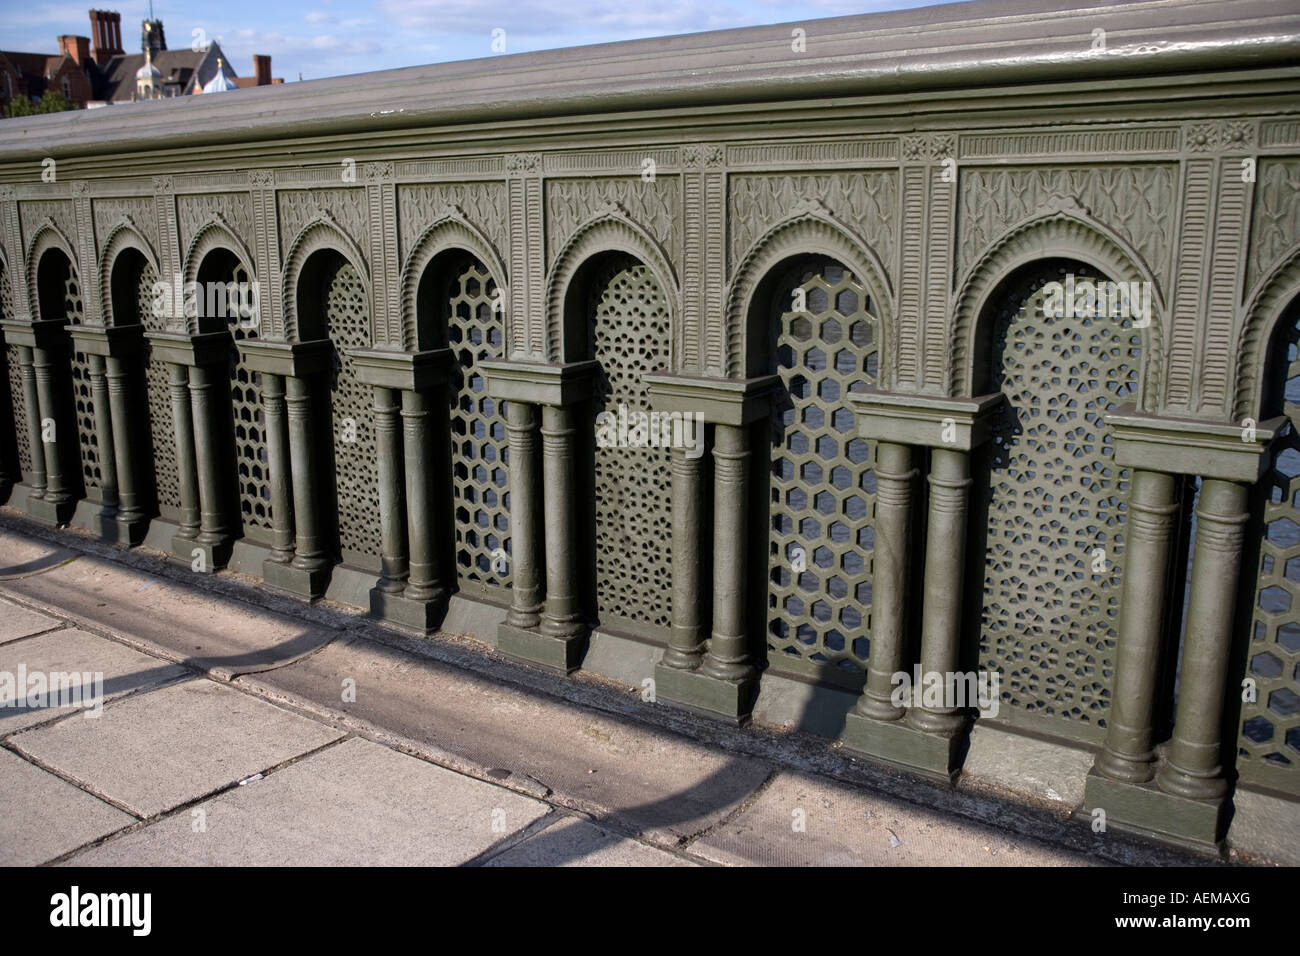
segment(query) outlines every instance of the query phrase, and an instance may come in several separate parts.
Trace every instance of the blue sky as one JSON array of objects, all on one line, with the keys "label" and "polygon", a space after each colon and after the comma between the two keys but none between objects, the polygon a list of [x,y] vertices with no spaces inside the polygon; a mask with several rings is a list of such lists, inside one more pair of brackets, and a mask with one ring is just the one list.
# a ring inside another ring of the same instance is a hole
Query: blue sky
[{"label": "blue sky", "polygon": [[[930,5],[936,0],[723,0],[714,3],[687,0],[222,0],[154,0],[154,14],[163,21],[169,48],[188,47],[194,39],[218,38],[239,76],[252,74],[251,54],[271,53],[274,74],[289,81],[355,73],[492,55],[492,29],[504,29],[507,53],[674,34]],[[91,0],[75,3],[24,3],[19,0],[0,0],[0,49],[56,53],[58,34],[88,35]],[[94,6],[121,12],[123,43],[128,52],[138,52],[140,24],[149,11],[148,1],[117,3],[93,0]]]}]

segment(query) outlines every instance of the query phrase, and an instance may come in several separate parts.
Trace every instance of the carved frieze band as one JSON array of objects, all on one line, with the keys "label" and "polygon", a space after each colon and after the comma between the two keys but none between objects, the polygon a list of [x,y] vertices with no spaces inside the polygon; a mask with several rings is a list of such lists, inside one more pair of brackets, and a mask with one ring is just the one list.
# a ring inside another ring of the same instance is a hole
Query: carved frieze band
[{"label": "carved frieze band", "polygon": [[1091,128],[1068,131],[1036,131],[962,134],[959,138],[958,158],[964,160],[1095,155],[1109,157],[1119,154],[1148,154],[1177,153],[1182,138],[1178,126],[1144,128],[1103,130]]}]

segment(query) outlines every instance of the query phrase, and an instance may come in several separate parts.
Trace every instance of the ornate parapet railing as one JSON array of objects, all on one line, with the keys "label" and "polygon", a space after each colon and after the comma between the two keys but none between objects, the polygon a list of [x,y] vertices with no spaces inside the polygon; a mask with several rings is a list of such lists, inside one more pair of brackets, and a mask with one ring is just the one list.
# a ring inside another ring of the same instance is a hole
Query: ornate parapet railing
[{"label": "ornate parapet railing", "polygon": [[1256,819],[1300,820],[1300,19],[1284,0],[1204,1],[1034,10],[990,2],[472,61],[0,123],[0,315],[9,414],[0,417],[0,484],[11,505],[48,524],[78,523],[128,548],[144,543],[205,574],[230,566],[307,601],[329,595],[404,629],[471,634],[535,665],[600,672],[717,719],[794,725],[913,771],[951,777],[997,740],[1036,739],[1093,761],[1090,775],[1051,782],[1118,827],[1210,845]]}]

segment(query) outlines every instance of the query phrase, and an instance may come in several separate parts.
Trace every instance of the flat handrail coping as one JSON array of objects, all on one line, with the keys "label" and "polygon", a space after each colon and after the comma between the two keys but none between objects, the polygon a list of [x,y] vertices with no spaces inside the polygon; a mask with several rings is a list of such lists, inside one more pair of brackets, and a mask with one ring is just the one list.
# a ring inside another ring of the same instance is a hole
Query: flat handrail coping
[{"label": "flat handrail coping", "polygon": [[[224,96],[191,96],[8,120],[0,124],[0,164],[33,157],[99,154],[195,146],[283,137],[350,134],[488,120],[499,122],[529,117],[885,94],[1059,81],[1076,81],[1240,69],[1295,68],[1300,61],[1300,11],[1291,0],[1140,0],[1133,2],[1058,0],[1055,9],[1044,10],[1033,0],[982,0],[891,12],[831,18],[484,58],[247,89]],[[806,53],[793,50],[793,30],[805,30]],[[1104,49],[1094,49],[1092,30],[1105,29]]]}]

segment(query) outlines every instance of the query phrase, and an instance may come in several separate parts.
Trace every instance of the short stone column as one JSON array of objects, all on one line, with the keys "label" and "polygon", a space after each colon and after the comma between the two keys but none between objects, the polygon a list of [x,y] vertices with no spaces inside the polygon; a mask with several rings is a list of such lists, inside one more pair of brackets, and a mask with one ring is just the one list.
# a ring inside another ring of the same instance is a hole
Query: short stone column
[{"label": "short stone column", "polygon": [[76,349],[87,355],[90,364],[98,446],[101,462],[103,515],[114,518],[111,528],[104,531],[124,547],[131,547],[143,540],[149,518],[140,496],[140,481],[136,431],[144,426],[136,411],[137,384],[142,374],[143,328],[140,324],[107,328],[83,326],[71,330]]},{"label": "short stone column", "polygon": [[[1223,836],[1229,786],[1222,765],[1224,715],[1234,629],[1250,486],[1261,478],[1270,458],[1268,448],[1286,421],[1282,417],[1260,423],[1248,432],[1233,424],[1164,418],[1141,414],[1130,404],[1106,415],[1114,439],[1116,466],[1132,468],[1123,600],[1107,740],[1087,779],[1083,809],[1091,815],[1104,810],[1108,826],[1183,842],[1213,845]],[[1180,511],[1175,496],[1177,475],[1202,477],[1173,738],[1163,747],[1153,746],[1162,659],[1178,653],[1177,634],[1166,633],[1170,596],[1168,558]]]},{"label": "short stone column", "polygon": [[261,379],[265,426],[272,532],[271,552],[267,560],[284,566],[293,560],[295,544],[295,528],[293,502],[293,488],[287,406],[284,375],[264,371]]},{"label": "short stone column", "polygon": [[[539,556],[520,552],[520,537],[515,537],[514,587],[526,584],[532,593],[517,600],[519,604],[498,627],[498,646],[505,654],[567,673],[578,666],[585,649],[589,626],[583,585],[580,580],[582,538],[578,524],[576,459],[581,430],[591,423],[579,420],[579,410],[590,397],[597,364],[590,361],[560,364],[496,361],[481,364],[489,395],[513,408],[517,405],[540,406],[540,465],[527,453],[521,471],[512,447],[511,478],[511,528],[522,517],[528,525],[524,535],[525,550],[536,552],[535,525],[539,517],[544,527],[545,592],[538,612]],[[513,437],[527,449],[536,419],[531,411],[517,410]]]},{"label": "short stone column", "polygon": [[[327,338],[301,342],[276,342],[247,338],[236,343],[244,368],[261,374],[266,418],[269,483],[272,491],[271,514],[274,547],[263,562],[263,582],[267,587],[310,602],[324,595],[334,565],[330,554],[320,488],[319,420],[321,413],[325,376],[331,367],[334,346]],[[285,561],[290,526],[293,534],[292,559]],[[278,399],[283,382],[283,414]]]},{"label": "short stone column", "polygon": [[1218,802],[1228,790],[1221,763],[1222,723],[1245,526],[1249,518],[1246,484],[1214,478],[1203,478],[1197,510],[1197,524],[1175,725],[1164,763],[1156,776],[1159,787],[1167,793],[1193,800]]},{"label": "short stone column", "polygon": [[579,553],[577,519],[577,427],[575,411],[571,405],[542,405],[542,442],[543,504],[546,559],[546,595],[541,616],[540,629],[542,634],[574,647],[587,630],[586,611],[578,595]]},{"label": "short stone column", "polygon": [[[930,455],[921,647],[921,671],[923,675],[943,675],[945,692],[951,679],[954,687],[960,660],[961,621],[964,604],[968,501],[971,482],[969,451],[935,446]],[[908,717],[911,726],[931,736],[948,741],[948,769],[954,769],[956,743],[966,723],[965,710],[976,702],[945,701],[937,706],[923,699],[920,705],[909,708]]]},{"label": "short stone column", "polygon": [[114,447],[111,412],[109,405],[105,360],[102,354],[86,353],[79,341],[75,347],[86,355],[91,392],[91,400],[94,411],[94,427],[100,474],[99,498],[101,519],[107,519],[111,524],[99,529],[102,534],[110,528],[114,537],[116,533],[116,516],[118,508],[118,479]]},{"label": "short stone column", "polygon": [[404,452],[402,436],[400,390],[376,385],[373,390],[373,406],[381,532],[381,574],[374,588],[384,595],[401,594],[406,587],[409,575],[409,555],[403,475]]},{"label": "short stone column", "polygon": [[[956,677],[961,658],[971,451],[988,439],[990,419],[1003,400],[1001,393],[971,398],[952,398],[868,390],[850,395],[860,437],[877,443],[877,516],[873,566],[873,629],[866,684],[855,711],[848,715],[842,739],[848,749],[937,775],[950,775],[958,769],[957,758],[967,727],[966,711],[978,702],[926,704],[920,691],[926,682],[970,686]],[[923,588],[915,586],[911,512],[915,472],[910,466],[918,449],[930,448]],[[914,625],[920,625],[920,660],[908,660],[905,650]]]},{"label": "short stone column", "polygon": [[194,447],[194,434],[188,387],[188,368],[184,365],[167,363],[175,449],[178,472],[178,489],[180,501],[179,526],[172,543],[173,552],[179,555],[189,552],[189,546],[184,542],[193,542],[197,536],[200,524],[197,468]]},{"label": "short stone column", "polygon": [[438,408],[424,389],[403,389],[400,394],[408,534],[408,579],[402,594],[423,616],[420,627],[432,627],[432,619],[445,604],[449,594],[441,578],[435,529],[437,524],[436,511],[433,443],[434,429],[432,419]]},{"label": "short stone column", "polygon": [[34,438],[32,442],[33,466],[43,472],[44,481],[39,494],[28,496],[27,512],[37,520],[50,525],[67,524],[75,509],[75,469],[78,458],[76,428],[70,417],[69,341],[66,323],[60,320],[37,320],[30,323],[5,322],[5,336],[7,341],[29,351],[31,358],[30,384],[24,367],[24,391]]},{"label": "short stone column", "polygon": [[359,381],[374,388],[375,427],[381,530],[381,573],[369,595],[372,616],[422,635],[435,631],[446,614],[452,583],[444,555],[448,544],[442,537],[447,517],[439,515],[441,489],[451,476],[437,474],[439,459],[434,446],[444,434],[449,413],[446,388],[454,356],[445,348],[412,352],[381,350],[349,350]]},{"label": "short stone column", "polygon": [[537,505],[541,498],[539,425],[541,415],[537,405],[523,401],[510,401],[506,405],[508,451],[510,456],[509,478],[511,495],[510,525],[512,544],[512,601],[505,622],[517,629],[531,629],[539,625],[544,596],[542,576],[542,543]]},{"label": "short stone column", "polygon": [[[224,480],[229,475],[228,448],[230,441],[228,421],[228,387],[231,338],[227,332],[197,333],[146,331],[151,357],[168,365],[181,505],[179,526],[170,544],[175,559],[197,570],[212,571],[224,566],[229,557],[231,545],[227,529],[229,497]],[[193,378],[199,383],[203,401],[196,404],[191,373],[196,368],[204,370]]]},{"label": "short stone column", "polygon": [[39,412],[39,404],[34,367],[33,349],[29,347],[19,346],[18,351],[26,413],[26,434],[32,466],[32,497],[42,498],[47,488],[47,484]]},{"label": "short stone column", "polygon": [[[700,533],[706,499],[702,483],[703,455],[691,453],[696,449],[673,447],[671,451],[671,495],[673,552],[672,615],[670,638],[661,662],[663,667],[690,670],[700,667],[707,644],[703,611],[702,539]],[[699,422],[698,451],[703,452],[705,443],[704,423]]]},{"label": "short stone column", "polygon": [[229,378],[227,354],[226,361],[196,364],[189,367],[189,386],[200,509],[200,528],[194,544],[205,553],[199,570],[212,571],[226,566],[232,552],[235,523],[230,485]]},{"label": "short stone column", "polygon": [[[690,450],[673,449],[673,617],[670,643],[654,672],[656,699],[736,724],[748,721],[757,695],[759,662],[750,626],[753,596],[750,528],[753,522],[753,428],[768,417],[781,379],[773,375],[744,379],[724,379],[673,374],[646,375],[653,411],[683,415],[697,428],[712,427],[712,529],[705,528],[699,517],[707,512],[710,491],[702,477],[705,434],[697,434]],[[704,548],[711,551],[712,579],[706,590]],[[712,620],[707,640],[703,634],[705,620]]]},{"label": "short stone column", "polygon": [[913,498],[918,472],[913,466],[914,450],[911,445],[894,442],[878,442],[876,449],[876,503],[872,560],[872,612],[873,624],[865,687],[855,709],[856,715],[883,721],[899,720],[906,714],[906,707],[896,707],[893,701],[894,676],[902,668],[907,639],[905,611],[910,573]]},{"label": "short stone column", "polygon": [[0,321],[0,328],[6,344],[15,346],[17,357],[17,368],[10,368],[10,376],[16,376],[22,390],[25,414],[23,422],[15,419],[15,440],[27,444],[32,466],[27,476],[15,475],[15,481],[27,480],[29,489],[28,500],[42,498],[46,489],[46,481],[38,395],[36,384],[33,353],[34,334],[30,322],[13,320]]},{"label": "short stone column", "polygon": [[1179,509],[1174,476],[1146,469],[1135,469],[1131,476],[1127,523],[1124,574],[1116,648],[1115,676],[1105,745],[1094,762],[1095,771],[1113,780],[1136,784],[1150,780],[1155,773],[1154,724],[1159,686],[1159,668],[1167,614],[1170,554]]}]

